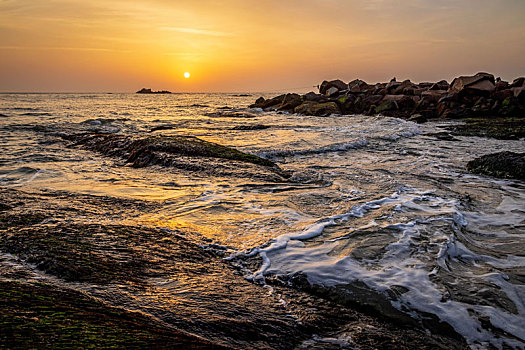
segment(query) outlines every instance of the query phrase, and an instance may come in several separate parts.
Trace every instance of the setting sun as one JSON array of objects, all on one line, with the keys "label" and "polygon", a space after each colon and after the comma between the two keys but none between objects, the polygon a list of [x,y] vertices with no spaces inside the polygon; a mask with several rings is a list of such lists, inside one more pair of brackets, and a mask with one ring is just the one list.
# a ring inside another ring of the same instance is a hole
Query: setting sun
[{"label": "setting sun", "polygon": [[184,75],[184,76],[186,79],[190,78],[190,73],[189,72],[185,72]]}]

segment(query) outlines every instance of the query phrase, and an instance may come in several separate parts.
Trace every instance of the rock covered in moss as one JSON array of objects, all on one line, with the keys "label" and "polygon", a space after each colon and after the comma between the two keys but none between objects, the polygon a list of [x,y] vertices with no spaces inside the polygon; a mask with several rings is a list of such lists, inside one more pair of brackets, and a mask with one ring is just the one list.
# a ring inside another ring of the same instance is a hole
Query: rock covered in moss
[{"label": "rock covered in moss", "polygon": [[478,174],[487,175],[500,178],[512,178],[521,180],[525,180],[525,153],[518,153],[505,151],[502,152],[485,155],[468,162],[467,168],[470,172]]}]

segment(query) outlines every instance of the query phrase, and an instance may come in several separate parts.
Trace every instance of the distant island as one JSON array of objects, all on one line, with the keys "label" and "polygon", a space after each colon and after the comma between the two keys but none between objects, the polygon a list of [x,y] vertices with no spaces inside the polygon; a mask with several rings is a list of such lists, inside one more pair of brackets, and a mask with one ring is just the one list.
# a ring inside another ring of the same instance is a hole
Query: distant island
[{"label": "distant island", "polygon": [[171,94],[171,92],[166,90],[160,91],[152,91],[152,89],[148,88],[142,88],[142,89],[136,92],[136,93],[141,94]]}]

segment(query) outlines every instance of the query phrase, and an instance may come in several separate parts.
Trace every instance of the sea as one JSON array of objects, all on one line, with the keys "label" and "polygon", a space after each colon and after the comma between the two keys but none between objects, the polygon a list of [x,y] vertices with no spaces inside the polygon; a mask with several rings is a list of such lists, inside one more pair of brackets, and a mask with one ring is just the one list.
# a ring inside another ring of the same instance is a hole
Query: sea
[{"label": "sea", "polygon": [[[467,162],[482,155],[502,151],[525,152],[525,140],[506,140],[448,135],[446,128],[462,121],[435,121],[423,124],[383,116],[345,115],[317,117],[248,108],[259,96],[270,97],[278,94],[115,94],[0,94],[0,189],[12,188],[27,192],[58,191],[152,201],[158,204],[155,210],[133,218],[121,218],[133,223],[173,230],[190,230],[228,251],[224,260],[241,265],[244,259],[257,262],[245,265],[245,278],[253,283],[264,285],[269,277],[285,280],[300,273],[310,284],[326,287],[360,285],[387,299],[392,307],[416,319],[431,314],[452,326],[474,348],[497,347],[525,348],[525,183],[519,180],[501,179],[471,174],[466,169]],[[288,181],[266,181],[260,178],[195,173],[158,166],[134,168],[116,159],[79,147],[69,147],[57,134],[110,133],[136,136],[167,135],[193,136],[271,160],[291,175]]]}]

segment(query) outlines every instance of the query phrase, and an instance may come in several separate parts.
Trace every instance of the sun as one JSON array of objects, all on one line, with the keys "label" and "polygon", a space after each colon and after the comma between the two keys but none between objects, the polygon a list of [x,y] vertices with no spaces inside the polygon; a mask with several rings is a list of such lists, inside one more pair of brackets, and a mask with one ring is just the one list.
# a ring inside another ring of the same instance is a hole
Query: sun
[{"label": "sun", "polygon": [[190,78],[190,73],[189,72],[185,72],[184,75],[184,76],[186,79]]}]

